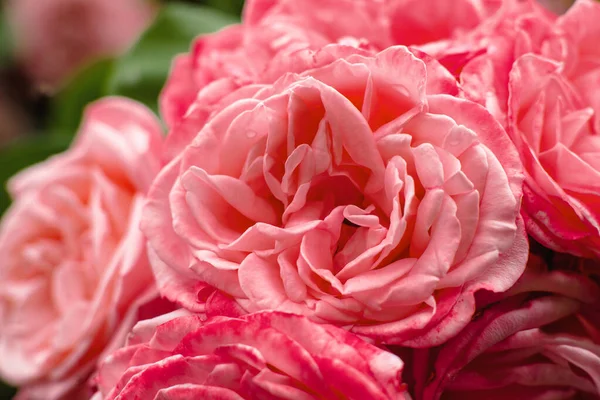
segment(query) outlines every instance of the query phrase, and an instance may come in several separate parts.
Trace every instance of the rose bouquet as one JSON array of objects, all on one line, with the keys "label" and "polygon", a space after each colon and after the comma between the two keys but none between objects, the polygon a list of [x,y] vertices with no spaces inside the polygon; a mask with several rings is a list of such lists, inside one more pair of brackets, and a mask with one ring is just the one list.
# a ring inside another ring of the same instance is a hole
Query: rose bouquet
[{"label": "rose bouquet", "polygon": [[241,23],[195,39],[188,53],[176,57],[158,103],[167,133],[150,110],[128,98],[108,97],[88,106],[78,135],[69,150],[18,174],[8,184],[15,203],[3,218],[0,234],[0,375],[20,387],[19,399],[600,399],[600,136],[600,2],[579,0],[562,16],[531,0],[247,0]]}]

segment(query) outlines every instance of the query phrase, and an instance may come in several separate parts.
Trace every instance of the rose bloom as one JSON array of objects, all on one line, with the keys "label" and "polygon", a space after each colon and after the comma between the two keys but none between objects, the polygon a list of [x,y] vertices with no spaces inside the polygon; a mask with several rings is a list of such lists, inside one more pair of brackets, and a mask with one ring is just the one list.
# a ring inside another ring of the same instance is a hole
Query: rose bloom
[{"label": "rose bloom", "polygon": [[404,363],[396,356],[367,343],[352,334],[333,326],[316,324],[304,317],[276,312],[265,312],[243,316],[238,318],[218,317],[205,321],[199,316],[181,310],[156,318],[138,323],[130,335],[126,346],[108,357],[101,366],[96,380],[100,390],[94,399],[119,399],[123,398],[160,399],[206,398],[239,400],[244,399],[302,399],[331,398],[357,399],[411,399],[399,381]]},{"label": "rose bloom", "polygon": [[[317,13],[312,5],[292,1],[248,0],[245,5],[242,24],[233,25],[213,34],[200,36],[194,41],[190,53],[178,56],[173,63],[172,70],[160,98],[161,110],[163,117],[169,126],[175,126],[193,102],[199,91],[224,79],[235,88],[248,83],[263,81],[262,75],[270,60],[277,54],[282,53],[289,54],[301,49],[316,49],[341,40],[349,36],[362,38],[365,33],[375,43],[379,38],[384,37],[385,13],[382,0],[328,0],[320,2]],[[336,18],[342,8],[346,18],[332,25],[332,19]],[[383,41],[381,49],[392,44],[388,41]]]},{"label": "rose bloom", "polygon": [[[176,127],[200,92],[215,85],[222,91],[226,80],[229,91],[249,83],[265,83],[264,72],[272,58],[281,53],[290,54],[300,49],[318,49],[330,43],[351,44],[358,47],[379,51],[393,45],[412,46],[434,57],[464,82],[467,97],[487,105],[495,116],[504,122],[506,111],[505,104],[488,104],[493,96],[484,96],[489,86],[501,97],[507,98],[508,73],[501,73],[510,68],[509,58],[532,51],[539,51],[543,37],[540,33],[546,25],[551,25],[557,16],[534,0],[342,0],[307,0],[300,3],[295,0],[248,0],[245,5],[242,23],[224,29],[216,33],[198,37],[193,44],[190,52],[175,59],[170,75],[161,95],[160,102],[162,115],[169,126]],[[487,65],[479,55],[485,55],[494,60],[493,65]],[[465,67],[469,70],[464,76],[460,73]],[[494,108],[501,108],[502,113],[496,113]]]},{"label": "rose bloom", "polygon": [[[504,1],[500,9],[477,28],[462,37],[436,49],[435,57],[443,59],[449,58],[465,92],[464,96],[483,105],[507,128],[507,121],[509,88],[508,90],[509,73],[515,60],[520,56],[529,53],[540,53],[544,45],[544,41],[557,16],[547,10],[534,0],[524,1]],[[463,49],[477,49],[469,53],[459,53]],[[428,47],[423,51],[430,51]]]},{"label": "rose bloom", "polygon": [[[289,63],[302,73],[287,73],[273,84],[245,86],[227,97],[205,123],[199,124],[192,107],[182,122],[186,132],[198,132],[194,140],[160,174],[151,189],[141,226],[149,240],[151,261],[161,293],[191,310],[202,311],[199,285],[208,284],[234,297],[245,311],[276,310],[305,314],[316,321],[344,326],[376,340],[426,346],[446,340],[471,319],[474,292],[483,288],[493,291],[506,291],[522,273],[527,256],[527,241],[517,219],[523,178],[518,156],[501,126],[480,106],[444,93],[457,93],[456,82],[448,72],[427,56],[424,62],[404,47],[392,47],[374,56],[351,47],[332,45],[316,53],[303,53]],[[271,70],[277,71],[280,66],[276,61]]]},{"label": "rose bloom", "polygon": [[501,7],[501,0],[348,0],[246,0],[241,24],[228,27],[214,34],[200,36],[194,42],[189,53],[178,57],[174,60],[171,73],[160,98],[161,112],[169,127],[176,126],[200,91],[222,80],[228,80],[235,88],[248,83],[264,83],[264,71],[273,57],[280,53],[290,54],[300,49],[318,49],[330,43],[350,44],[379,51],[396,44],[418,46],[427,52],[440,58],[448,66],[458,70],[458,63],[464,63],[475,55],[485,51],[485,44],[481,43],[471,46],[463,46],[460,39],[496,14]]},{"label": "rose bloom", "polygon": [[48,89],[54,89],[66,80],[69,76],[86,63],[96,58],[117,55],[128,49],[150,22],[154,14],[154,6],[148,0],[121,0],[117,1],[95,0],[8,0],[6,6],[8,21],[12,29],[18,56],[31,76],[37,84]]},{"label": "rose bloom", "polygon": [[600,75],[599,53],[595,42],[600,32],[596,22],[600,15],[600,4],[591,0],[579,0],[561,17],[546,13],[533,2],[507,2],[498,13],[457,42],[467,46],[485,45],[485,52],[467,61],[459,74],[466,97],[483,105],[504,125],[518,149],[526,171],[524,190],[523,214],[529,234],[546,247],[578,256],[597,258],[600,254],[600,211],[597,206],[600,178],[597,157],[600,145],[597,139],[600,123],[597,114],[600,110],[600,102],[596,93]]},{"label": "rose bloom", "polygon": [[[97,102],[87,108],[81,130],[70,149],[20,173],[8,183],[15,202],[4,216],[0,228],[0,252],[3,256],[0,273],[0,374],[4,380],[16,386],[27,385],[23,398],[51,399],[60,397],[79,384],[90,373],[95,361],[111,341],[118,342],[131,326],[122,328],[135,317],[136,307],[153,298],[155,289],[145,250],[145,241],[138,227],[145,195],[160,166],[161,132],[159,122],[145,107],[126,99],[108,98]],[[125,329],[119,339],[118,329]]]},{"label": "rose bloom", "polygon": [[545,246],[555,250],[580,256],[598,258],[600,254],[600,209],[599,205],[600,167],[598,160],[600,153],[600,120],[598,116],[600,105],[597,89],[600,77],[600,53],[594,43],[600,34],[596,19],[600,17],[600,3],[582,0],[578,2],[556,22],[555,34],[546,41],[549,56],[554,52],[554,61],[542,56],[526,55],[516,61],[510,71],[509,130],[518,148],[525,166],[527,176],[524,188],[523,214],[530,234]]},{"label": "rose bloom", "polygon": [[457,336],[438,349],[416,351],[411,369],[417,376],[416,397],[424,400],[447,399],[513,399],[517,400],[546,399],[597,399],[600,394],[600,287],[582,275],[558,270],[551,271],[541,270],[530,264],[523,277],[504,299],[483,307],[474,320]]}]

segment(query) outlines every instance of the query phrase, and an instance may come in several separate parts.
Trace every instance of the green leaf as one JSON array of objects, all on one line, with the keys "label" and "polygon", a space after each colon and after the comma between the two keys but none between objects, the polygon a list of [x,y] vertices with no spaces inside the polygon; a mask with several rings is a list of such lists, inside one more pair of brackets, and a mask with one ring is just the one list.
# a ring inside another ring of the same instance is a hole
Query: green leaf
[{"label": "green leaf", "polygon": [[242,11],[244,3],[244,0],[206,0],[206,4],[214,8],[230,14],[236,15],[240,15]]},{"label": "green leaf", "polygon": [[[0,160],[2,160],[2,168],[0,168],[0,181],[4,184],[17,172],[27,167],[44,160],[50,156],[63,151],[68,148],[71,141],[69,135],[59,134],[55,135],[53,134],[46,133],[30,136],[17,140],[8,146],[0,150]],[[0,191],[0,214],[3,214],[10,203],[10,198],[4,185]]]},{"label": "green leaf", "polygon": [[7,22],[6,17],[4,10],[0,7],[0,67],[1,67],[7,64],[11,61],[13,48],[11,33]]},{"label": "green leaf", "polygon": [[158,96],[167,78],[173,57],[177,54],[187,52],[193,39],[200,34],[213,32],[229,24],[237,22],[236,18],[207,7],[182,3],[172,3],[164,6],[159,13],[151,27],[146,31],[138,43],[124,56],[116,61],[113,72],[108,83],[108,93],[130,97],[145,104],[156,112],[158,108],[157,103]]},{"label": "green leaf", "polygon": [[50,129],[62,134],[67,133],[71,135],[75,133],[81,121],[83,111],[88,104],[105,95],[108,78],[112,71],[114,60],[101,60],[80,70],[60,92],[55,97],[51,106],[50,119]]}]

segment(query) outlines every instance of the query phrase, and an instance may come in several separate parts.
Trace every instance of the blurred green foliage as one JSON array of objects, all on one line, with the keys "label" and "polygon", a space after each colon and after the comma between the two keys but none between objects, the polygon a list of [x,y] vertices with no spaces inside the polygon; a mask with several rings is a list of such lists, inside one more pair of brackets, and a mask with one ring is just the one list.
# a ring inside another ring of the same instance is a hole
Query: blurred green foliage
[{"label": "blurred green foliage", "polygon": [[176,54],[188,51],[191,40],[199,34],[213,32],[229,24],[237,22],[237,18],[214,9],[208,7],[182,3],[174,3],[164,7],[162,11],[134,48],[126,55],[115,62],[113,70],[108,79],[107,93],[126,96],[142,102],[156,111],[158,94],[163,86],[173,58]]},{"label": "blurred green foliage", "polygon": [[242,11],[243,5],[243,0],[205,0],[204,3],[211,7],[233,15],[240,15]]},{"label": "blurred green foliage", "polygon": [[[80,123],[83,110],[91,102],[103,96],[121,95],[133,98],[145,104],[157,112],[157,98],[168,75],[173,57],[179,53],[187,52],[192,41],[197,35],[216,31],[228,24],[238,22],[244,0],[206,0],[204,1],[165,1],[153,23],[127,54],[115,60],[101,60],[83,69],[71,79],[67,86],[50,99],[49,111],[43,131],[14,141],[7,147],[0,149],[0,215],[4,213],[11,201],[4,185],[10,177],[20,170],[66,149],[69,145]],[[0,7],[0,67],[12,61],[9,32]],[[14,394],[14,389],[0,383],[0,400],[10,399]]]},{"label": "blurred green foliage", "polygon": [[101,97],[107,92],[107,82],[113,71],[114,60],[101,60],[83,69],[73,77],[69,84],[55,96],[50,106],[50,114],[48,118],[50,130],[55,130],[55,133],[72,135],[78,128],[83,111],[88,104]]},{"label": "blurred green foliage", "polygon": [[12,45],[9,32],[8,25],[6,22],[5,15],[2,8],[0,8],[0,68],[11,59]]},{"label": "blurred green foliage", "polygon": [[[3,166],[0,170],[0,181],[5,182],[18,171],[30,165],[44,160],[50,156],[67,148],[71,139],[68,135],[61,135],[45,134],[14,141],[9,147],[0,150],[0,156]],[[10,201],[5,185],[0,192],[0,206],[2,210],[6,209]],[[0,399],[4,398],[0,394]]]}]

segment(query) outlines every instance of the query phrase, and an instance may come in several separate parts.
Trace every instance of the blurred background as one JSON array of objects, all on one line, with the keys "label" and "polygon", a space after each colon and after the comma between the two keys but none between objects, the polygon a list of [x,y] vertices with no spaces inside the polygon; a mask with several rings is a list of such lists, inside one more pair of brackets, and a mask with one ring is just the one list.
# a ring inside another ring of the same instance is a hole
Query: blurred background
[{"label": "blurred background", "polygon": [[[4,187],[8,178],[21,169],[67,148],[78,127],[82,111],[88,103],[107,95],[124,95],[142,102],[157,112],[157,97],[167,77],[173,55],[187,51],[192,40],[196,35],[215,31],[226,25],[239,21],[244,0],[191,0],[185,1],[131,0],[0,0],[0,105],[0,216],[4,213],[10,201]],[[558,13],[564,12],[573,0],[539,0],[548,8]],[[0,400],[13,398],[14,389],[0,383]]]},{"label": "blurred background", "polygon": [[66,148],[78,126],[82,111],[89,102],[106,95],[123,95],[139,100],[156,111],[158,95],[167,77],[173,55],[188,51],[192,39],[199,34],[216,31],[225,25],[239,21],[244,0],[221,0],[169,1],[147,0],[0,0],[0,153],[0,215],[9,203],[4,187],[6,180],[18,170]]}]

